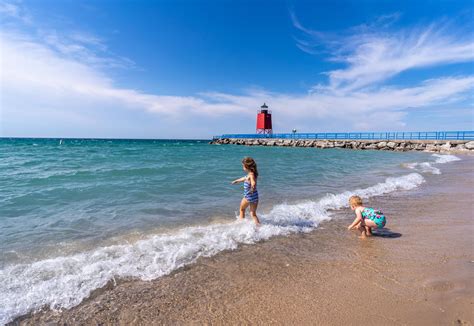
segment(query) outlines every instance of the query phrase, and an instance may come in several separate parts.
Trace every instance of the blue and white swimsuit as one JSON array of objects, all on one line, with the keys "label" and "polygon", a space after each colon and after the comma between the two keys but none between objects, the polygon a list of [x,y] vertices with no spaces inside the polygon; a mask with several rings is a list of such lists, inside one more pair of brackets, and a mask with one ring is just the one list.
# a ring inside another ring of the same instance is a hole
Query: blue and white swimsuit
[{"label": "blue and white swimsuit", "polygon": [[254,203],[258,202],[258,190],[257,192],[256,186],[253,192],[251,192],[251,184],[246,178],[244,182],[244,198],[250,203]]}]

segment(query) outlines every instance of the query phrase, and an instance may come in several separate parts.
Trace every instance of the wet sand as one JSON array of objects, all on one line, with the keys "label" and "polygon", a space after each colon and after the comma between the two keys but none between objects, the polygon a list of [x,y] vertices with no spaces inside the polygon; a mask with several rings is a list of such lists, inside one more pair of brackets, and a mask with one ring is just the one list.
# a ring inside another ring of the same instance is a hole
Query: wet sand
[{"label": "wet sand", "polygon": [[200,259],[197,263],[178,270],[172,274],[154,281],[124,280],[99,290],[77,307],[61,312],[46,311],[18,318],[15,323],[27,325],[50,324],[83,324],[128,325],[177,324],[338,325],[472,325],[474,321],[474,257],[473,253],[474,209],[474,158],[464,156],[463,160],[441,166],[442,175],[426,176],[427,182],[414,190],[373,198],[365,205],[381,208],[388,217],[387,230],[367,240],[359,240],[356,233],[345,230],[354,217],[349,209],[336,212],[333,219],[311,233],[274,238],[256,245],[240,247],[237,251],[225,252],[213,257]]}]

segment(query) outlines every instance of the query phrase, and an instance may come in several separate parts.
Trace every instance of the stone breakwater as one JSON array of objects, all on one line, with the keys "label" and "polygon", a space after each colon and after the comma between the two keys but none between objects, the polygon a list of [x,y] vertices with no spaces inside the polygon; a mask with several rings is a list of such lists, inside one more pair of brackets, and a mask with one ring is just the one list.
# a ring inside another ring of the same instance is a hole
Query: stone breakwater
[{"label": "stone breakwater", "polygon": [[293,147],[312,147],[324,149],[327,148],[340,148],[364,150],[379,150],[402,151],[419,151],[449,153],[474,153],[474,141],[462,140],[454,140],[450,141],[442,140],[333,140],[329,139],[321,140],[297,139],[277,139],[273,138],[253,139],[222,138],[212,140],[209,144],[221,145],[225,144],[255,146],[270,146]]}]

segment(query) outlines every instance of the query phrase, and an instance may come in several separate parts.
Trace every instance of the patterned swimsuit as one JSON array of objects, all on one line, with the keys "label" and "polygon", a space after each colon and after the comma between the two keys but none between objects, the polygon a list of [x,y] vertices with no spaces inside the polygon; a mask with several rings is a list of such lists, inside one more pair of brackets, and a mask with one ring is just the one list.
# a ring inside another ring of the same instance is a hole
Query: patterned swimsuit
[{"label": "patterned swimsuit", "polygon": [[364,208],[362,212],[361,213],[363,219],[367,219],[371,220],[376,224],[378,228],[382,228],[384,227],[386,223],[386,219],[383,213],[379,210],[374,210],[374,208]]},{"label": "patterned swimsuit", "polygon": [[254,203],[258,202],[258,192],[256,186],[253,192],[251,192],[251,184],[248,180],[248,178],[246,178],[244,182],[244,198],[250,203]]}]

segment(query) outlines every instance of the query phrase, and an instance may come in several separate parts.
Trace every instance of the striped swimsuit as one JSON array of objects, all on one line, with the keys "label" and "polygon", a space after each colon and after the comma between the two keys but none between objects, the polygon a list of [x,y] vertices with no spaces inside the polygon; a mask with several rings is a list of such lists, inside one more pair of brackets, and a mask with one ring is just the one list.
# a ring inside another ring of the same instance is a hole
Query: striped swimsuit
[{"label": "striped swimsuit", "polygon": [[258,202],[258,192],[256,188],[256,186],[253,192],[251,192],[251,184],[246,177],[246,180],[244,182],[244,198],[250,203],[254,203]]}]

